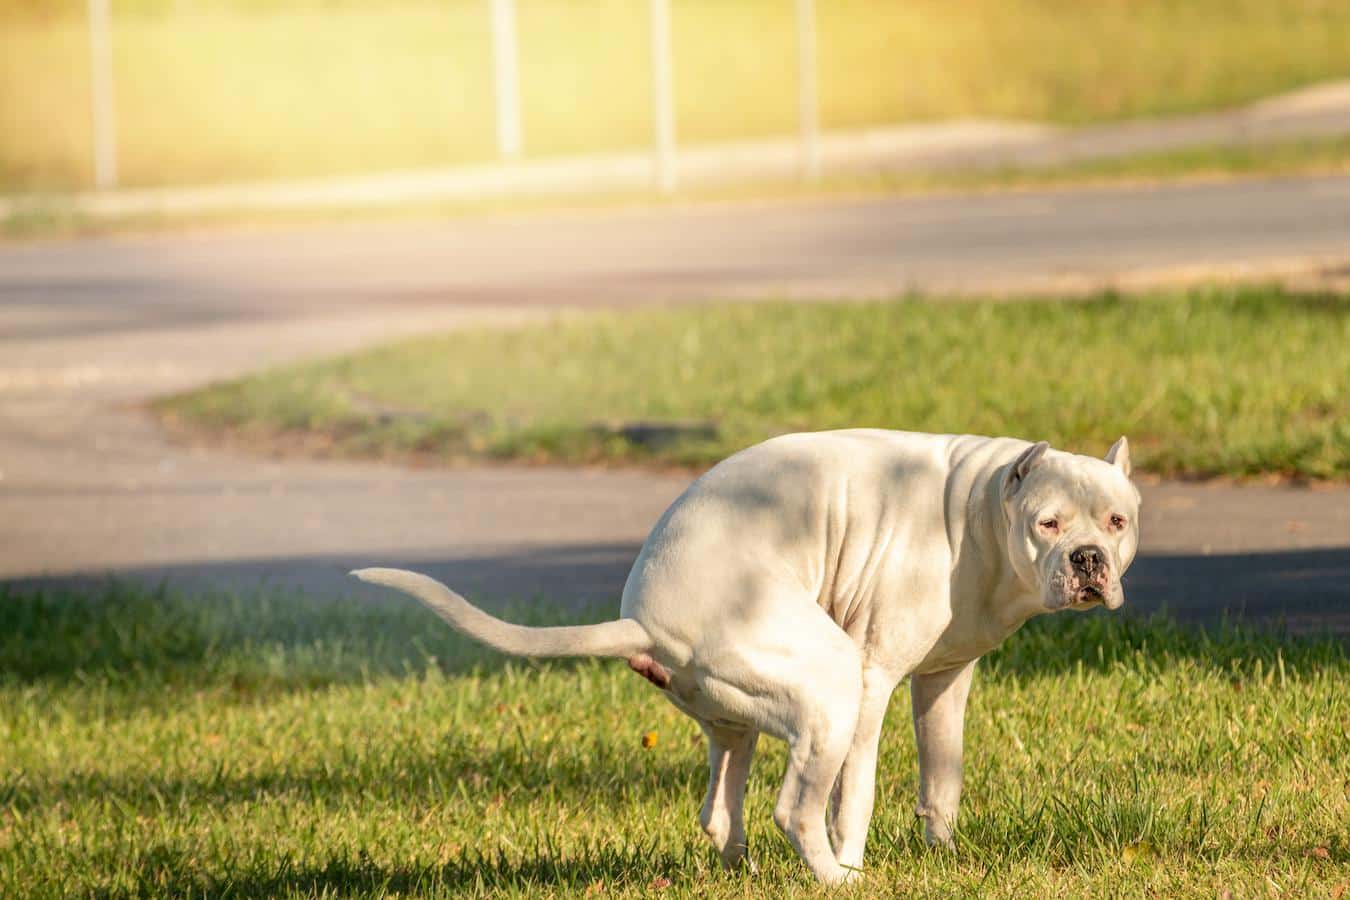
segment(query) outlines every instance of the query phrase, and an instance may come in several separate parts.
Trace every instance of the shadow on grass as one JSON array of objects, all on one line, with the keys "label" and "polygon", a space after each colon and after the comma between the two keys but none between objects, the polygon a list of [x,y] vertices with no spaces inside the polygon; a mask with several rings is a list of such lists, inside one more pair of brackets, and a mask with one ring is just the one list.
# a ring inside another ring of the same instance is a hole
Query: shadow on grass
[{"label": "shadow on grass", "polygon": [[[231,867],[227,875],[204,872],[194,855],[162,843],[145,847],[128,860],[122,852],[95,853],[90,860],[99,870],[122,870],[131,883],[121,888],[91,891],[88,896],[103,898],[154,896],[226,897],[323,896],[515,896],[535,889],[548,896],[577,896],[650,889],[669,883],[679,895],[791,895],[814,892],[806,870],[784,843],[766,842],[765,835],[751,835],[762,870],[756,875],[720,872],[708,861],[712,850],[701,842],[654,840],[648,845],[584,841],[562,853],[545,834],[508,856],[500,849],[468,848],[446,863],[388,863],[361,851],[330,854],[323,862],[297,863],[288,858]],[[1034,859],[1058,867],[1113,864],[1139,831],[1116,834],[1109,827],[1055,837],[1040,820],[1029,820],[1013,834],[999,832],[999,839],[1010,841],[999,854],[982,853],[980,843],[991,836],[958,837],[960,848],[955,854],[925,847],[917,825],[911,819],[888,835],[874,834],[869,843],[869,869],[925,865],[934,870],[950,896],[962,885],[977,897],[990,876],[1013,875],[1020,861]],[[1240,860],[1262,868],[1285,860],[1299,866],[1342,867],[1349,858],[1343,847],[1310,864],[1306,847],[1203,847],[1205,826],[1188,826],[1185,835],[1147,852],[1213,864],[1221,859]]]},{"label": "shadow on grass", "polygon": [[607,735],[587,746],[585,752],[548,754],[537,741],[522,743],[507,731],[496,746],[488,748],[447,733],[434,742],[387,739],[379,753],[341,753],[298,766],[286,761],[240,773],[223,764],[194,777],[165,776],[152,768],[135,768],[112,775],[99,771],[72,771],[57,779],[37,780],[14,772],[15,777],[0,777],[0,807],[20,814],[59,802],[78,807],[110,799],[121,810],[156,815],[166,802],[182,808],[321,798],[326,803],[385,801],[420,808],[442,804],[453,807],[463,803],[462,785],[472,786],[472,794],[486,799],[508,791],[523,797],[565,791],[584,798],[591,813],[623,810],[625,788],[640,784],[644,793],[684,797],[693,805],[704,787],[706,768],[701,748],[662,754],[636,754]]},{"label": "shadow on grass", "polygon": [[[226,686],[242,696],[422,674],[434,668],[447,673],[497,671],[508,659],[458,635],[413,601],[387,593],[333,595],[283,588],[237,591],[186,585],[153,589],[132,577],[122,581],[0,584],[0,604],[7,625],[0,633],[0,682],[59,685],[73,681],[172,687]],[[1179,658],[1226,669],[1259,659],[1303,669],[1347,665],[1346,634],[1334,631],[1350,597],[1350,549],[1217,557],[1143,557],[1126,578],[1131,615],[1066,613],[1035,619],[988,658],[987,674],[1053,675],[1082,666],[1103,668],[1119,664],[1165,666]],[[408,564],[460,585],[465,574],[472,589],[490,572],[507,566],[546,579],[561,566],[591,565],[583,579],[590,596],[622,553],[607,545],[606,552],[573,549],[562,559],[544,553],[535,572],[520,555],[467,568],[443,561]],[[524,624],[572,624],[607,620],[615,615],[615,601],[582,603],[482,604],[495,613]],[[1306,635],[1243,624],[1242,612],[1273,617],[1279,609]],[[1170,598],[1178,604],[1174,615],[1156,611]],[[557,660],[546,665],[565,669],[571,663]]]},{"label": "shadow on grass", "polygon": [[[658,841],[649,846],[587,845],[563,855],[542,840],[538,846],[524,851],[520,860],[470,849],[448,864],[383,864],[362,853],[332,856],[318,864],[295,864],[287,860],[264,866],[243,866],[223,877],[202,873],[187,853],[166,845],[151,846],[137,854],[131,874],[135,884],[124,889],[92,892],[90,896],[109,898],[152,896],[216,897],[465,895],[490,896],[501,890],[513,895],[534,887],[578,897],[598,881],[609,891],[646,887],[659,877],[678,883],[696,870],[703,854],[686,843],[679,853],[662,848]],[[99,866],[126,867],[125,859],[108,859]]]},{"label": "shadow on grass", "polygon": [[[418,676],[434,669],[448,674],[496,671],[512,660],[459,635],[415,602],[383,603],[266,589],[243,593],[207,590],[189,594],[180,589],[149,588],[133,581],[113,581],[94,586],[19,587],[0,585],[0,604],[8,624],[0,636],[0,682],[49,683],[104,681],[112,685],[181,687],[228,686],[244,695],[282,689],[306,689],[344,683],[361,683],[382,677]],[[595,607],[561,611],[526,604],[491,609],[513,621],[534,625],[574,624],[608,619],[613,612]],[[564,668],[572,663],[561,659],[543,664]],[[516,666],[538,665],[529,661],[513,660]]]},{"label": "shadow on grass", "polygon": [[1350,673],[1350,644],[1344,636],[1329,634],[1290,634],[1283,630],[1255,627],[1236,621],[1222,621],[1205,627],[1182,622],[1161,611],[1148,617],[1117,615],[1098,609],[1082,614],[1045,615],[1030,622],[982,660],[981,678],[1057,677],[1079,670],[1104,672],[1121,667],[1146,673],[1159,673],[1184,662],[1224,672],[1235,678],[1281,666],[1294,675],[1327,669]]}]

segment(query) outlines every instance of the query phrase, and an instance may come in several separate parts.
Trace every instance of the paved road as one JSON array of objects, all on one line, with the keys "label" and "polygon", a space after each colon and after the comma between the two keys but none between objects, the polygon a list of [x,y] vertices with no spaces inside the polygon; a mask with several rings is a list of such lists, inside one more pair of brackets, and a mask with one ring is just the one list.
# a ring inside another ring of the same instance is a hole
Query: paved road
[{"label": "paved road", "polygon": [[450,306],[614,304],[787,293],[816,296],[948,289],[1005,291],[1027,286],[1103,284],[1196,268],[1247,270],[1311,260],[1337,265],[1350,261],[1350,177],[1198,184],[1177,187],[1010,193],[821,204],[788,203],[415,224],[189,237],[149,237],[0,246],[0,300],[6,309],[8,335],[35,336],[200,323],[218,320],[375,309],[395,311]]},{"label": "paved road", "polygon": [[[403,561],[424,565],[483,596],[612,596],[648,525],[688,479],[642,473],[508,469],[414,472],[383,466],[271,462],[173,445],[134,407],[152,395],[259,366],[427,329],[529,318],[564,306],[637,303],[786,293],[806,295],[1127,280],[1181,266],[1276,266],[1314,258],[1333,268],[1350,261],[1350,178],[1187,187],[615,213],[443,224],[0,245],[0,580],[61,580],[106,574],[224,579],[235,586],[265,579],[327,591],[346,589],[339,573],[354,564]],[[1211,617],[1224,608],[1350,628],[1350,494],[1334,491],[1147,485],[1146,555],[1131,578],[1136,608],[1166,603],[1188,617]]]}]

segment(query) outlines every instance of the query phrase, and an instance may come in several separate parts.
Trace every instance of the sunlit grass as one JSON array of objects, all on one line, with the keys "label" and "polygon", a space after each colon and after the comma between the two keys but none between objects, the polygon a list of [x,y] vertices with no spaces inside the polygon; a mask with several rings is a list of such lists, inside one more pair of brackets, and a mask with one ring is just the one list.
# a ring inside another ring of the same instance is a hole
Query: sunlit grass
[{"label": "sunlit grass", "polygon": [[[778,741],[761,741],[747,811],[758,877],[722,874],[695,821],[705,778],[702,738],[652,687],[616,662],[528,665],[474,650],[416,605],[293,596],[161,596],[126,587],[110,593],[0,594],[7,625],[0,633],[0,894],[7,896],[328,896],[353,894],[511,896],[638,895],[663,878],[675,896],[780,896],[813,891],[803,868],[771,823],[770,811],[784,757]],[[1204,634],[1157,620],[1063,614],[1032,623],[980,666],[967,723],[967,786],[957,852],[924,850],[913,814],[916,768],[905,690],[893,702],[883,746],[867,878],[848,895],[1117,896],[1265,896],[1272,885],[1292,896],[1325,896],[1345,881],[1350,855],[1350,697],[1344,689],[1350,670],[1344,645],[1226,628]],[[613,615],[610,603],[580,614],[591,620]],[[657,731],[656,747],[644,751],[639,736]],[[571,618],[534,612],[534,621]]]},{"label": "sunlit grass", "polygon": [[[176,4],[181,12],[153,16],[117,14],[113,38],[122,175],[126,184],[139,185],[333,174],[449,164],[491,158],[495,150],[486,2],[314,5],[273,4],[270,11],[199,1]],[[1350,6],[1319,0],[1214,0],[1081,3],[1058,0],[878,3],[840,0],[819,5],[821,120],[828,129],[979,114],[1076,123],[1233,105],[1323,78],[1350,75]],[[628,148],[649,144],[651,128],[646,12],[643,0],[519,0],[525,141],[531,156]],[[673,0],[679,138],[693,142],[793,132],[796,117],[794,5],[786,0]],[[89,181],[87,37],[80,19],[32,22],[12,16],[0,25],[0,187],[30,189],[71,187]]]},{"label": "sunlit grass", "polygon": [[584,461],[650,461],[705,465],[771,435],[789,431],[858,427],[1024,436],[1080,452],[1101,453],[1120,433],[1130,435],[1137,466],[1165,475],[1280,475],[1335,479],[1350,476],[1350,353],[1350,299],[1336,295],[1294,295],[1275,288],[1234,288],[1070,301],[960,302],[925,300],[840,304],[774,303],[573,316],[522,329],[471,331],[409,341],[333,360],[302,364],[199,390],[162,403],[169,418],[268,445],[279,441],[321,453],[439,458],[487,457]]}]

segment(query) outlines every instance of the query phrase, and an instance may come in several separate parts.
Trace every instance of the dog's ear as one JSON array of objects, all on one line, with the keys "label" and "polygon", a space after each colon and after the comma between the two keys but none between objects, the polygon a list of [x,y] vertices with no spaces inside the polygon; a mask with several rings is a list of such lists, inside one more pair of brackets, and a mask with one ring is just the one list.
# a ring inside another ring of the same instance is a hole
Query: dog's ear
[{"label": "dog's ear", "polygon": [[1034,444],[1027,448],[1010,466],[1004,479],[1002,492],[1004,501],[1010,500],[1022,486],[1027,476],[1030,472],[1041,459],[1050,446],[1047,442],[1042,441]]},{"label": "dog's ear", "polygon": [[1105,456],[1105,461],[1114,465],[1128,478],[1131,473],[1131,465],[1128,441],[1125,436],[1121,436],[1112,446]]}]

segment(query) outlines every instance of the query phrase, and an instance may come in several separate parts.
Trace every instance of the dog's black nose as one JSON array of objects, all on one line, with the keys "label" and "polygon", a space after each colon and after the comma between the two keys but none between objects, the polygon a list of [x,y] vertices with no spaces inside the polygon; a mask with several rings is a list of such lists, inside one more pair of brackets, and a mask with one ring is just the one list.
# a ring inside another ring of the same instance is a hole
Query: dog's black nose
[{"label": "dog's black nose", "polygon": [[1105,567],[1107,560],[1106,552],[1100,547],[1093,545],[1085,545],[1077,548],[1070,553],[1070,561],[1076,568],[1089,572],[1095,572]]}]

